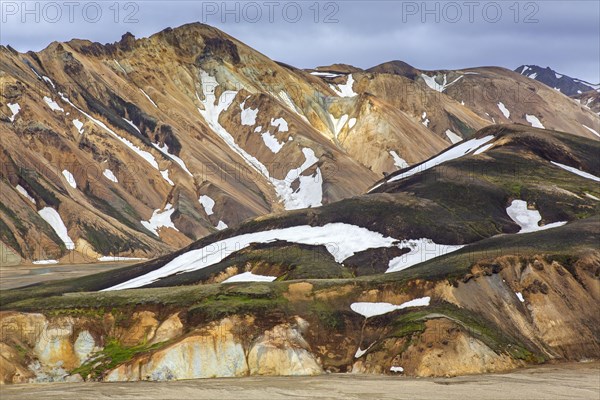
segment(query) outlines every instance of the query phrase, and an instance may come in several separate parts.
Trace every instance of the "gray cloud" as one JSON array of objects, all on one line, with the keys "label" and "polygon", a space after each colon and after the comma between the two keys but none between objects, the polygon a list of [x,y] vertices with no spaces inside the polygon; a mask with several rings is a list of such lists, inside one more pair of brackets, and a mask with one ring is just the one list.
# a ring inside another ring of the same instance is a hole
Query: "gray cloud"
[{"label": "gray cloud", "polygon": [[[600,83],[600,3],[596,1],[519,1],[517,15],[513,1],[426,1],[322,1],[315,7],[315,1],[273,2],[267,0],[234,2],[180,1],[151,1],[119,2],[119,15],[115,15],[114,1],[81,2],[73,10],[73,20],[69,20],[67,2],[27,2],[26,6],[31,12],[25,15],[21,1],[3,1],[0,28],[0,44],[9,44],[21,51],[42,49],[54,40],[65,41],[76,37],[105,43],[118,40],[127,30],[139,37],[147,36],[166,28],[196,21],[206,22],[221,29],[272,58],[300,67],[311,67],[339,62],[368,67],[397,58],[424,69],[460,68],[487,65],[497,65],[513,69],[522,63],[549,66],[565,74]],[[102,11],[98,21],[93,23],[98,8]],[[127,22],[126,17],[131,14],[138,22]],[[302,14],[295,23],[298,7]],[[256,9],[261,9],[261,17],[257,18]],[[269,21],[269,6],[274,11]],[[468,6],[474,10],[471,20]],[[236,11],[225,14],[225,8]],[[425,15],[424,8],[432,12]],[[62,14],[57,18],[57,8]],[[497,17],[497,9],[503,14]]]}]

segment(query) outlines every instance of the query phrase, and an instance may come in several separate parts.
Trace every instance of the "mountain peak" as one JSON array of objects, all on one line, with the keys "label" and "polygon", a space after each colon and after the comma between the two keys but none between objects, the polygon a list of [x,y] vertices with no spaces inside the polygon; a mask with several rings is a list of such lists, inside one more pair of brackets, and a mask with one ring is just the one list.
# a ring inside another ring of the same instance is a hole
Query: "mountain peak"
[{"label": "mountain peak", "polygon": [[549,66],[545,68],[535,65],[521,65],[514,71],[533,79],[534,79],[545,84],[550,87],[555,89],[568,96],[572,96],[593,90],[599,86],[594,84],[559,73],[550,67]]}]

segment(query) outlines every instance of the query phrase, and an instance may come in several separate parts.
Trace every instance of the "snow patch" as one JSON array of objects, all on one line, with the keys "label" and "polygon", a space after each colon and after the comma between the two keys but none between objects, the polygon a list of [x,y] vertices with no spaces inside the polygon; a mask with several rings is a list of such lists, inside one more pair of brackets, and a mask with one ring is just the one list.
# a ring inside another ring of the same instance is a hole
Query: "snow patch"
[{"label": "snow patch", "polygon": [[163,170],[161,171],[160,172],[161,176],[172,186],[174,186],[174,182],[169,178],[169,171],[167,170]]},{"label": "snow patch", "polygon": [[22,195],[28,199],[31,203],[36,204],[36,203],[35,199],[31,196],[30,195],[24,187],[19,184],[16,186],[16,190]]},{"label": "snow patch", "polygon": [[158,209],[154,211],[152,217],[147,221],[141,221],[141,224],[147,229],[152,232],[157,236],[159,236],[158,229],[162,227],[171,228],[177,231],[179,230],[175,226],[171,220],[171,216],[175,210],[170,203],[165,206],[163,210]]},{"label": "snow patch", "polygon": [[370,347],[364,350],[363,350],[359,347],[356,352],[354,357],[356,358],[360,358],[361,357],[368,351]]},{"label": "snow patch", "polygon": [[332,114],[329,114],[333,124],[335,137],[337,138],[344,126],[348,121],[349,118],[347,114],[342,115],[339,119],[335,118]]},{"label": "snow patch", "polygon": [[338,96],[343,97],[354,97],[358,95],[358,94],[353,91],[353,89],[354,79],[352,74],[347,75],[347,80],[346,84],[341,84],[337,85],[337,90],[335,86],[330,84],[330,86],[332,89]]},{"label": "snow patch", "polygon": [[62,171],[62,175],[63,175],[67,182],[71,187],[75,189],[77,188],[77,184],[75,179],[73,175],[67,170],[66,169]]},{"label": "snow patch", "polygon": [[448,129],[447,129],[445,133],[448,138],[451,142],[453,144],[455,144],[460,142],[464,139],[462,137]]},{"label": "snow patch", "polygon": [[113,60],[118,67],[120,68],[123,73],[127,74],[126,70],[122,67],[120,63],[115,59],[113,59]]},{"label": "snow patch", "polygon": [[64,112],[64,109],[59,106],[56,102],[49,97],[45,96],[43,98],[46,103],[50,108],[53,111],[57,111]]},{"label": "snow patch", "polygon": [[498,107],[503,114],[505,118],[510,119],[510,112],[502,102],[497,103]]},{"label": "snow patch", "polygon": [[261,134],[264,143],[273,153],[277,154],[282,148],[285,143],[286,142],[280,143],[274,135],[267,131]]},{"label": "snow patch", "polygon": [[69,237],[67,229],[59,213],[54,209],[50,207],[46,207],[38,211],[38,213],[52,228],[63,242],[68,250],[73,250],[75,247],[73,240]]},{"label": "snow patch", "polygon": [[215,201],[210,197],[207,195],[202,195],[199,197],[199,201],[202,205],[205,211],[205,213],[209,216],[214,214],[214,213],[213,209],[215,205]]},{"label": "snow patch", "polygon": [[546,128],[544,126],[537,117],[533,115],[526,114],[526,119],[532,126],[533,127],[544,129]]},{"label": "snow patch", "polygon": [[390,372],[398,373],[402,373],[404,372],[404,368],[400,366],[393,366],[390,368]]},{"label": "snow patch", "polygon": [[336,261],[340,263],[354,254],[371,248],[390,247],[397,241],[393,238],[386,237],[379,233],[358,226],[342,223],[332,223],[322,226],[312,226],[304,225],[238,235],[217,241],[199,249],[189,251],[180,255],[160,268],[104,290],[117,290],[141,287],[173,274],[195,271],[218,263],[234,252],[247,247],[252,243],[266,243],[278,240],[283,240],[295,243],[311,245],[325,245]]},{"label": "snow patch", "polygon": [[[273,183],[278,194],[284,202],[286,210],[292,210],[311,207],[318,207],[322,205],[322,185],[323,181],[320,168],[316,168],[315,175],[303,176],[304,172],[318,162],[313,150],[309,148],[303,148],[302,151],[305,157],[305,161],[299,168],[290,170],[282,181],[275,178],[270,178]],[[295,192],[292,190],[291,185],[297,178],[299,181],[299,185]]]},{"label": "snow patch", "polygon": [[83,122],[79,121],[78,119],[74,119],[72,122],[74,126],[75,126],[79,133],[79,134],[83,134]]},{"label": "snow patch", "polygon": [[430,302],[430,296],[419,298],[397,305],[384,302],[362,302],[352,303],[350,307],[353,311],[367,318],[386,314],[398,310],[410,307],[418,307],[429,306]]},{"label": "snow patch", "polygon": [[452,82],[448,83],[447,78],[447,74],[443,74],[443,83],[441,84],[437,83],[436,78],[439,76],[431,77],[425,74],[421,74],[421,76],[424,81],[430,88],[439,92],[443,92],[449,87],[454,84],[462,78],[464,77],[461,75]]},{"label": "snow patch", "polygon": [[332,73],[324,72],[315,71],[310,73],[310,74],[316,76],[321,76],[327,78],[333,78],[338,77],[343,75]]},{"label": "snow patch", "polygon": [[257,109],[245,108],[245,100],[244,102],[240,104],[241,112],[241,124],[247,126],[253,126],[257,123],[256,122],[257,115],[259,111],[258,107]]},{"label": "snow patch", "polygon": [[542,218],[538,210],[529,210],[526,202],[522,200],[513,200],[510,206],[505,210],[510,218],[521,227],[519,234],[539,231],[558,227],[566,224],[566,221],[552,223],[541,226],[538,225]]},{"label": "snow patch", "polygon": [[141,133],[140,129],[133,123],[134,122],[125,118],[121,118],[126,122],[132,127],[139,133]]},{"label": "snow patch", "polygon": [[266,276],[253,274],[252,272],[245,272],[240,274],[232,276],[221,283],[245,282],[271,282],[278,278],[275,276]]},{"label": "snow patch", "polygon": [[391,150],[393,151],[389,151],[389,152],[392,157],[394,161],[394,165],[398,168],[401,169],[408,168],[409,166],[409,164],[402,158],[396,153],[398,152]]},{"label": "snow patch", "polygon": [[45,265],[54,264],[58,264],[59,262],[58,260],[48,259],[47,260],[43,260],[33,261],[32,264],[37,265]]},{"label": "snow patch", "polygon": [[412,266],[450,253],[458,250],[465,246],[461,245],[446,245],[438,244],[427,238],[422,238],[420,239],[415,239],[403,240],[396,246],[399,248],[409,248],[410,252],[394,258],[389,261],[388,268],[385,273],[397,272],[408,268]]},{"label": "snow patch", "polygon": [[54,84],[50,78],[46,76],[42,76],[42,79],[51,85],[53,89],[57,89],[56,88]]},{"label": "snow patch", "polygon": [[515,294],[518,299],[521,303],[524,303],[525,301],[523,296],[521,292],[515,292]]},{"label": "snow patch", "polygon": [[279,117],[281,118],[274,119],[272,118],[270,124],[271,122],[271,126],[277,127],[279,132],[287,132],[289,128],[288,125],[287,121],[283,118]]},{"label": "snow patch", "polygon": [[103,172],[103,174],[106,178],[115,183],[118,183],[118,179],[110,169],[105,169]]},{"label": "snow patch", "polygon": [[483,153],[492,147],[493,147],[495,143],[489,143],[485,145],[484,145],[479,148],[472,154],[477,155],[478,155]]},{"label": "snow patch", "polygon": [[228,225],[224,222],[221,220],[220,220],[215,228],[220,231],[228,228]]},{"label": "snow patch", "polygon": [[350,118],[348,122],[349,129],[351,129],[356,125],[357,121],[357,119],[355,118]]},{"label": "snow patch", "polygon": [[427,128],[430,122],[430,121],[427,117],[427,113],[425,112],[424,111],[421,117],[423,126],[424,124]]},{"label": "snow patch", "polygon": [[146,260],[146,258],[129,257],[111,256],[102,256],[97,259],[97,260],[101,262],[107,262],[128,261],[135,261]]},{"label": "snow patch", "polygon": [[9,117],[10,122],[14,122],[14,120],[17,114],[19,113],[20,109],[20,105],[17,103],[8,103],[7,105],[10,110],[11,110],[12,116]]}]

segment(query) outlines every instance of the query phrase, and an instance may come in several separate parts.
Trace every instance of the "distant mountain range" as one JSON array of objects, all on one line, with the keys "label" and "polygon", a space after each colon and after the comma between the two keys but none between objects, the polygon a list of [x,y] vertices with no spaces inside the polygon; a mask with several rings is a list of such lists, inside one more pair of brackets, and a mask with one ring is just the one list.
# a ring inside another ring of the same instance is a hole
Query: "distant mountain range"
[{"label": "distant mountain range", "polygon": [[594,84],[559,73],[548,67],[544,68],[536,65],[523,65],[514,70],[514,71],[543,83],[550,87],[555,89],[568,96],[579,95],[594,90],[600,90],[600,84]]}]

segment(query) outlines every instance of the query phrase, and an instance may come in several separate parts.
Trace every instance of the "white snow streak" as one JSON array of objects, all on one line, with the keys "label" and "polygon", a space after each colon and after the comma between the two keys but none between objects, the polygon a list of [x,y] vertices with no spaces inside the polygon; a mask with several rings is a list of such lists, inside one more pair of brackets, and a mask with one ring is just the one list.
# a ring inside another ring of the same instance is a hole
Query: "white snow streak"
[{"label": "white snow streak", "polygon": [[389,261],[388,269],[384,272],[386,273],[397,272],[408,268],[412,266],[450,253],[458,250],[465,246],[461,245],[446,245],[438,244],[427,238],[417,239],[404,240],[396,247],[403,248],[409,248],[410,252],[394,258]]},{"label": "white snow streak", "polygon": [[597,182],[600,182],[600,178],[594,175],[563,164],[562,164],[552,161],[551,163],[563,169],[582,177],[593,180]]},{"label": "white snow streak", "polygon": [[140,89],[141,91],[145,96],[151,103],[154,107],[158,108],[158,106],[156,104],[144,90]]},{"label": "white snow streak", "polygon": [[311,245],[325,245],[337,262],[341,262],[356,253],[367,249],[392,246],[396,240],[365,228],[343,223],[331,223],[324,226],[311,226],[305,225],[244,234],[227,238],[210,244],[202,248],[189,251],[177,257],[160,268],[104,290],[117,290],[141,287],[173,274],[193,271],[208,267],[220,262],[227,256],[248,246],[252,243],[266,243],[276,240],[285,240],[290,242]]},{"label": "white snow streak", "polygon": [[497,103],[498,107],[503,114],[505,118],[510,119],[510,112],[502,102]]},{"label": "white snow streak", "polygon": [[394,164],[397,168],[401,169],[408,168],[409,166],[409,164],[402,158],[396,153],[398,152],[391,150],[393,151],[389,151],[390,154],[394,160]]},{"label": "white snow streak", "polygon": [[429,306],[431,297],[427,296],[427,297],[418,298],[398,305],[384,302],[362,302],[352,303],[350,307],[353,311],[367,318],[368,318],[385,314],[398,310],[410,307],[418,307]]},{"label": "white snow streak", "polygon": [[105,169],[103,172],[103,174],[106,178],[115,183],[118,183],[118,179],[110,169]]},{"label": "white snow streak", "polygon": [[35,199],[31,196],[30,195],[24,187],[18,184],[16,187],[17,191],[22,195],[28,199],[31,203],[36,204],[36,203]]},{"label": "white snow streak", "polygon": [[75,189],[77,188],[77,184],[75,179],[73,175],[67,170],[66,169],[62,171],[62,174],[66,180],[69,185]]},{"label": "white snow streak", "polygon": [[221,283],[245,282],[271,282],[278,278],[275,276],[266,276],[253,274],[252,272],[245,272],[240,274],[232,276]]},{"label": "white snow streak", "polygon": [[68,250],[73,250],[75,247],[73,240],[69,237],[67,229],[59,213],[54,209],[50,207],[46,207],[38,211],[38,213],[52,228],[63,242]]}]

